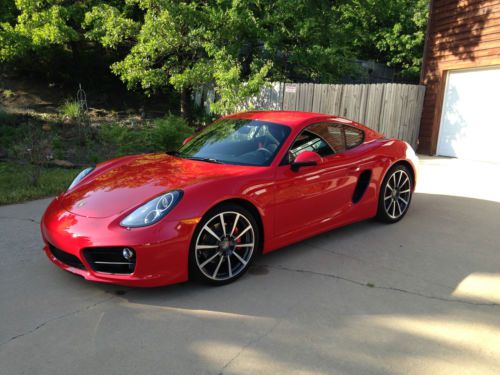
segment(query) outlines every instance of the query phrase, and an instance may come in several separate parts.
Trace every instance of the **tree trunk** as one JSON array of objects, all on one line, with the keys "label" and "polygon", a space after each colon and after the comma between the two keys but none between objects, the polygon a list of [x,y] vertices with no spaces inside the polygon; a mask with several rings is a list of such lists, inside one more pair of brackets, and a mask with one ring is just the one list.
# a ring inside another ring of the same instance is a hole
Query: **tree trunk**
[{"label": "tree trunk", "polygon": [[192,91],[191,88],[183,88],[181,92],[180,107],[181,115],[190,125],[192,117],[191,104],[191,95]]},{"label": "tree trunk", "polygon": [[82,45],[83,44],[78,41],[71,41],[70,43],[71,53],[73,68],[73,79],[75,84],[82,83],[82,75],[81,52]]}]

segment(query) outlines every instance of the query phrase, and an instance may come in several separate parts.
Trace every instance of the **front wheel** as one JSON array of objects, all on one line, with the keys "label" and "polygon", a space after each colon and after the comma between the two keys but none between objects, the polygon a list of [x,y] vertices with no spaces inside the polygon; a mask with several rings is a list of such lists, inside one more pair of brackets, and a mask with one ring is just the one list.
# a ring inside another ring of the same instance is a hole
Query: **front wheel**
[{"label": "front wheel", "polygon": [[407,212],[411,202],[413,186],[413,181],[409,169],[403,165],[398,165],[389,171],[383,181],[380,190],[377,217],[381,222],[394,223],[402,219]]},{"label": "front wheel", "polygon": [[195,231],[191,244],[189,261],[191,274],[205,282],[217,285],[223,285],[234,281],[240,277],[246,272],[254,258],[260,243],[260,232],[256,220],[249,211],[238,205],[226,204],[215,208],[205,215]]}]

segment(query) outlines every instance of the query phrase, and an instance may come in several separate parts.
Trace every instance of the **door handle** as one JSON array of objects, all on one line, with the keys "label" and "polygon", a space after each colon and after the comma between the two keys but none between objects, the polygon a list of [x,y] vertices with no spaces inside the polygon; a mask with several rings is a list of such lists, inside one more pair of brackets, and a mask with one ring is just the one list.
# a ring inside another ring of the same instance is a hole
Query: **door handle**
[{"label": "door handle", "polygon": [[353,166],[355,167],[350,167],[349,170],[350,173],[356,173],[360,171],[360,167],[358,166]]}]

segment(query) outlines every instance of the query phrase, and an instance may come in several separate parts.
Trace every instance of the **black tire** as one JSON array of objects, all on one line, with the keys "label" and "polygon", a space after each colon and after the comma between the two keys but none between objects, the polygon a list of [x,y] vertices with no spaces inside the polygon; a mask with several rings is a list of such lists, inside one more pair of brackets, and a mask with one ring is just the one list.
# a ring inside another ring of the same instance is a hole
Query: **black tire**
[{"label": "black tire", "polygon": [[402,164],[400,164],[391,168],[387,173],[381,185],[379,194],[377,215],[376,218],[380,221],[387,223],[395,223],[401,220],[407,213],[411,202],[414,184],[411,172],[407,166]]},{"label": "black tire", "polygon": [[[213,285],[224,285],[235,281],[245,274],[260,250],[261,236],[259,226],[253,214],[240,205],[228,203],[220,205],[211,210],[202,218],[195,231],[190,244],[189,263],[190,279],[197,280]],[[244,245],[253,243],[253,247]],[[221,223],[224,222],[225,232]],[[249,224],[251,229],[246,229]]]}]

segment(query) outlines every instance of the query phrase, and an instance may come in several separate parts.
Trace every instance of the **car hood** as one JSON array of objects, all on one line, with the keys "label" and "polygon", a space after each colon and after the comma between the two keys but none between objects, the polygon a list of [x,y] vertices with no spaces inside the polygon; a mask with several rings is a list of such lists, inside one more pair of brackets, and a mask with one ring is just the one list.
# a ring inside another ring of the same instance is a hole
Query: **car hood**
[{"label": "car hood", "polygon": [[185,188],[192,185],[206,183],[212,180],[241,175],[257,167],[250,167],[219,164],[184,159],[163,154],[147,154],[117,159],[98,166],[90,175],[80,182],[77,186],[60,197],[61,204],[68,212],[87,217],[100,218],[112,216],[140,205],[161,194],[172,190]]}]

